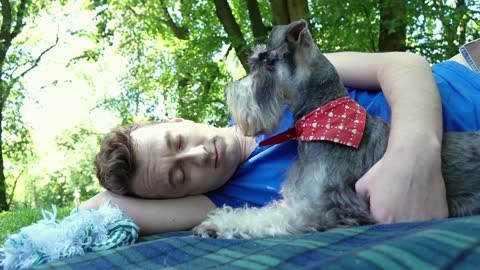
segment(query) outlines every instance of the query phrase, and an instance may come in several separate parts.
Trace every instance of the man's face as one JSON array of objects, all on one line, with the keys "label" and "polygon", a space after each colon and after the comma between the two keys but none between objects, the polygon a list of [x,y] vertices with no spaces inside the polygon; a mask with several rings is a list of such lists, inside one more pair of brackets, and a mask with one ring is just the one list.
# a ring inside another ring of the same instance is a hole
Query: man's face
[{"label": "man's face", "polygon": [[138,168],[133,180],[132,190],[136,195],[146,198],[173,198],[201,194],[218,188],[231,178],[240,163],[240,144],[231,131],[227,129],[221,129],[208,125],[195,123],[191,121],[182,120],[177,122],[161,123],[140,128],[132,132]]}]

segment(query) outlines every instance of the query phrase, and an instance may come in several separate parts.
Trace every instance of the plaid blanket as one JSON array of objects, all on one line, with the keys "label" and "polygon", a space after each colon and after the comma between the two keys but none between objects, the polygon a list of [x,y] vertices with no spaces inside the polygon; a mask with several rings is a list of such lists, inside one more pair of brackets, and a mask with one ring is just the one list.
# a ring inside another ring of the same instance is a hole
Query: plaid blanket
[{"label": "plaid blanket", "polygon": [[366,226],[344,229],[336,229],[326,232],[293,236],[242,240],[200,239],[192,236],[190,232],[180,232],[164,234],[143,238],[138,243],[128,246],[75,257],[41,266],[38,268],[51,269],[203,269],[210,268],[231,269],[399,269],[478,269],[480,262],[480,216],[474,216],[427,222]]}]

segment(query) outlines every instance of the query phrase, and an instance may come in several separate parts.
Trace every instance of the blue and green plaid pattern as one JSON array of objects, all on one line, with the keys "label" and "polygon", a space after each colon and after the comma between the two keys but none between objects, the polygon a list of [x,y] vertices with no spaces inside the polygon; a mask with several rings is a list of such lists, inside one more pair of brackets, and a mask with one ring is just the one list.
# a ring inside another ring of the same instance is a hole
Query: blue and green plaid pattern
[{"label": "blue and green plaid pattern", "polygon": [[193,237],[190,232],[181,232],[158,235],[141,239],[137,244],[71,258],[41,266],[46,269],[208,269],[372,269],[480,269],[480,216],[467,217],[428,222],[367,226],[344,229],[337,229],[321,233],[249,240],[204,239]]},{"label": "blue and green plaid pattern", "polygon": [[480,73],[480,67],[478,66],[477,65],[474,59],[474,58],[467,49],[467,46],[470,44],[476,46],[472,43],[480,43],[480,39],[476,39],[476,40],[470,42],[463,45],[459,48],[459,51],[472,70],[478,73]]}]

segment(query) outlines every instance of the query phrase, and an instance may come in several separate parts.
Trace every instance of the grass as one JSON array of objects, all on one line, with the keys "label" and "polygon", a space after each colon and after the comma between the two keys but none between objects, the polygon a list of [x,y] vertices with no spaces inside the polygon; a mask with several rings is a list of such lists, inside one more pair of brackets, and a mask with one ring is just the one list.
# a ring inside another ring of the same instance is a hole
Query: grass
[{"label": "grass", "polygon": [[[30,208],[24,208],[22,209],[16,209],[6,212],[0,212],[0,246],[2,246],[8,234],[16,233],[21,228],[29,225],[43,218],[39,207],[34,209]],[[61,208],[57,208],[57,219],[61,219],[69,214],[72,208],[73,207],[63,207]],[[51,211],[51,208],[45,208],[46,211]]]}]

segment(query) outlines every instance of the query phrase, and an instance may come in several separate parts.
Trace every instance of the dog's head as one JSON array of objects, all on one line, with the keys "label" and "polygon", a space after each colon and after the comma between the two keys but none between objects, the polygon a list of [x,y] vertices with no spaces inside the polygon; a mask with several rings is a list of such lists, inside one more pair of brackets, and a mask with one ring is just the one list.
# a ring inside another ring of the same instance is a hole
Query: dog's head
[{"label": "dog's head", "polygon": [[306,89],[310,89],[313,76],[322,71],[316,71],[319,60],[326,61],[327,66],[332,66],[319,51],[309,31],[306,21],[300,20],[287,25],[278,25],[273,28],[266,45],[259,45],[255,47],[249,59],[251,71],[247,76],[229,85],[226,90],[227,104],[238,126],[248,135],[256,135],[275,131],[283,113],[282,104],[289,104],[294,111],[299,107],[302,107],[307,94]]}]

